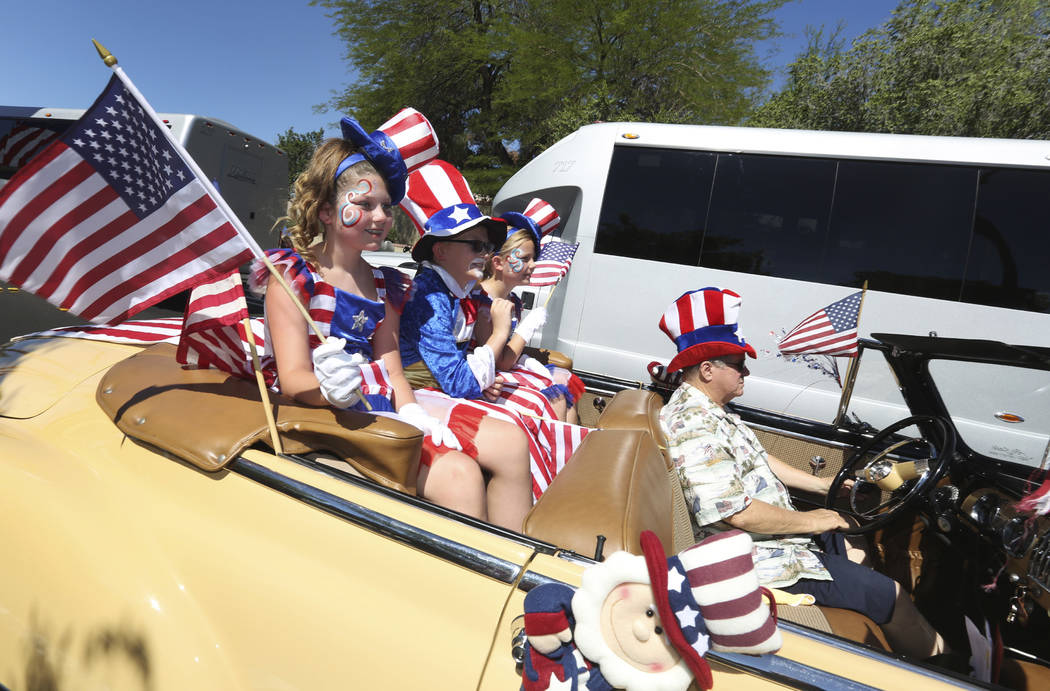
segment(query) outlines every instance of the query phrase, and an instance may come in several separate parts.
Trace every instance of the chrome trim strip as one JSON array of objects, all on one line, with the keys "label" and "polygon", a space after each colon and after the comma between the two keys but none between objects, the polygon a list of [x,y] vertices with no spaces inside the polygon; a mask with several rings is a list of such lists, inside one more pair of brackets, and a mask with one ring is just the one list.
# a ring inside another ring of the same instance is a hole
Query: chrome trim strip
[{"label": "chrome trim strip", "polygon": [[[861,656],[939,681],[943,683],[955,685],[960,688],[972,689],[974,682],[972,678],[959,676],[947,671],[937,669],[911,661],[905,661],[889,653],[847,640],[791,622],[779,621],[778,626],[782,631],[786,631],[812,639],[842,651]],[[707,654],[721,656],[728,653],[712,653]],[[742,655],[745,661],[753,656]],[[842,678],[831,675],[835,679]],[[860,688],[870,688],[865,685]],[[818,669],[817,673],[824,673]]]},{"label": "chrome trim strip", "polygon": [[811,689],[815,691],[874,691],[878,688],[845,678],[799,662],[773,654],[768,654],[759,656],[734,653],[709,651],[705,657],[744,672],[772,680],[795,689]]},{"label": "chrome trim strip", "polygon": [[243,458],[238,458],[227,465],[227,469],[328,513],[378,534],[502,582],[510,584],[515,582],[521,571],[521,567],[513,562],[494,557],[478,550],[368,509],[342,498],[280,474],[268,468]]}]

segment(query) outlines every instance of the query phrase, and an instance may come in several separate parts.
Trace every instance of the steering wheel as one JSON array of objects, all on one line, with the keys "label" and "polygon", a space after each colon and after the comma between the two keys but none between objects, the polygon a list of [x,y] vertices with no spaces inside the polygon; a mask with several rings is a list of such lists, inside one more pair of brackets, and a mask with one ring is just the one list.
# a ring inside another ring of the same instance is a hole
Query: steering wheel
[{"label": "steering wheel", "polygon": [[[893,520],[938,482],[945,472],[954,453],[956,437],[954,427],[941,416],[919,415],[905,418],[879,431],[848,460],[843,465],[832,482],[825,500],[825,507],[833,510],[836,497],[847,479],[855,480],[850,492],[850,512],[842,512],[857,519],[860,525],[839,532],[857,534],[872,532]],[[920,429],[933,430],[941,441],[938,449],[926,436],[910,437],[887,444],[888,440],[899,431],[913,425],[918,425]],[[925,456],[914,461],[894,461],[888,457],[903,446],[925,445]],[[866,489],[874,487],[882,494],[888,493],[888,498],[873,507],[861,507],[858,501]],[[866,460],[874,449],[874,456]]]}]

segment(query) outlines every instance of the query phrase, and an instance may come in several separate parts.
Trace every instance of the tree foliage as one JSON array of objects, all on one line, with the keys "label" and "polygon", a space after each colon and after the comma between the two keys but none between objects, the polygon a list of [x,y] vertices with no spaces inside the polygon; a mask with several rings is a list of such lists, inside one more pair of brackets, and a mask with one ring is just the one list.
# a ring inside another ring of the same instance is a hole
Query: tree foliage
[{"label": "tree foliage", "polygon": [[485,2],[478,0],[314,0],[328,10],[346,47],[346,58],[360,78],[331,100],[329,107],[356,117],[367,127],[376,126],[407,104],[428,115],[439,134],[443,157],[464,171],[476,192],[492,194],[515,169],[562,135],[595,120],[629,119],[721,124],[739,122],[753,107],[770,77],[752,48],[757,41],[776,35],[771,13],[787,0],[565,0]]},{"label": "tree foliage", "polygon": [[760,126],[964,136],[1050,139],[1050,10],[1044,0],[903,0],[885,25],[864,34],[845,51],[834,33],[827,39],[821,30],[811,35],[808,48],[790,66],[785,88],[760,107],[748,123]]},{"label": "tree foliage", "polygon": [[289,188],[293,184],[295,179],[307,166],[315,150],[322,142],[324,138],[324,129],[302,133],[296,132],[292,127],[278,136],[276,146],[288,155]]}]

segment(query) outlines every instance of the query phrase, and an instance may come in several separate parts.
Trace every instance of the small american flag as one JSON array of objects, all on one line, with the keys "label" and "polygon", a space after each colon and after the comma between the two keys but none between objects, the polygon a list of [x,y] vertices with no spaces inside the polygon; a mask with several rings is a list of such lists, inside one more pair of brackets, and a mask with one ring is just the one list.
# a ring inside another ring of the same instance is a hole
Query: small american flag
[{"label": "small american flag", "polygon": [[578,248],[578,243],[566,243],[555,240],[551,240],[543,245],[532,274],[529,285],[537,287],[555,285],[562,277],[566,275],[572,263],[575,253]]},{"label": "small american flag", "polygon": [[785,335],[778,345],[780,352],[786,354],[817,354],[847,356],[855,356],[857,352],[857,325],[862,296],[862,290],[819,310],[805,319]]},{"label": "small american flag", "polygon": [[196,284],[222,276],[252,256],[249,247],[207,191],[208,183],[197,178],[144,108],[114,75],[91,109],[28,162],[0,190],[0,279],[40,296],[78,316],[97,323],[114,323]]},{"label": "small american flag", "polygon": [[59,135],[56,131],[23,122],[19,122],[10,131],[0,139],[0,167],[6,167],[19,168],[30,160],[34,155],[42,150],[54,139]]},{"label": "small american flag", "polygon": [[[242,378],[253,378],[254,374],[248,340],[243,321],[249,316],[239,273],[235,271],[226,276],[197,286],[192,290],[186,308],[185,318],[176,356],[178,362],[196,368],[215,368]],[[264,344],[262,334],[256,334],[253,324],[251,336],[256,345],[257,350],[261,352]]]}]

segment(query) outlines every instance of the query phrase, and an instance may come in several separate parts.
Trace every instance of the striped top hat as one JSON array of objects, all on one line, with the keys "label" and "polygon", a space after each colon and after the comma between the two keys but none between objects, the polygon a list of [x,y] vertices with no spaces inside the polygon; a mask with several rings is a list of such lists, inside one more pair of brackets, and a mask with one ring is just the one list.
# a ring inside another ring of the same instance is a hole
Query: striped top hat
[{"label": "striped top hat", "polygon": [[413,246],[411,255],[417,262],[430,259],[432,255],[432,246],[437,241],[454,237],[479,225],[484,227],[493,246],[500,247],[506,239],[506,225],[503,221],[489,217],[480,211],[464,177],[453,165],[441,160],[434,160],[409,174],[406,194],[401,206],[408,214],[420,235],[419,240]]},{"label": "striped top hat", "polygon": [[372,134],[365,132],[358,121],[349,117],[342,117],[341,124],[343,138],[350,141],[358,148],[357,152],[345,158],[338,166],[335,175],[336,180],[348,168],[356,163],[366,160],[372,163],[386,182],[392,203],[397,204],[405,197],[408,174],[437,157],[439,149],[438,138],[431,124],[424,115],[412,108],[404,108]]},{"label": "striped top hat", "polygon": [[510,227],[508,231],[508,237],[518,230],[528,230],[533,238],[538,252],[542,238],[554,232],[560,226],[560,217],[555,208],[541,198],[533,198],[526,207],[524,213],[512,212],[503,213],[501,217]]},{"label": "striped top hat", "polygon": [[659,327],[675,344],[679,351],[667,367],[667,372],[672,373],[692,365],[720,356],[743,353],[755,359],[756,355],[754,348],[745,341],[738,331],[738,319],[741,303],[741,297],[731,290],[709,287],[684,293],[667,308],[659,323]]}]

